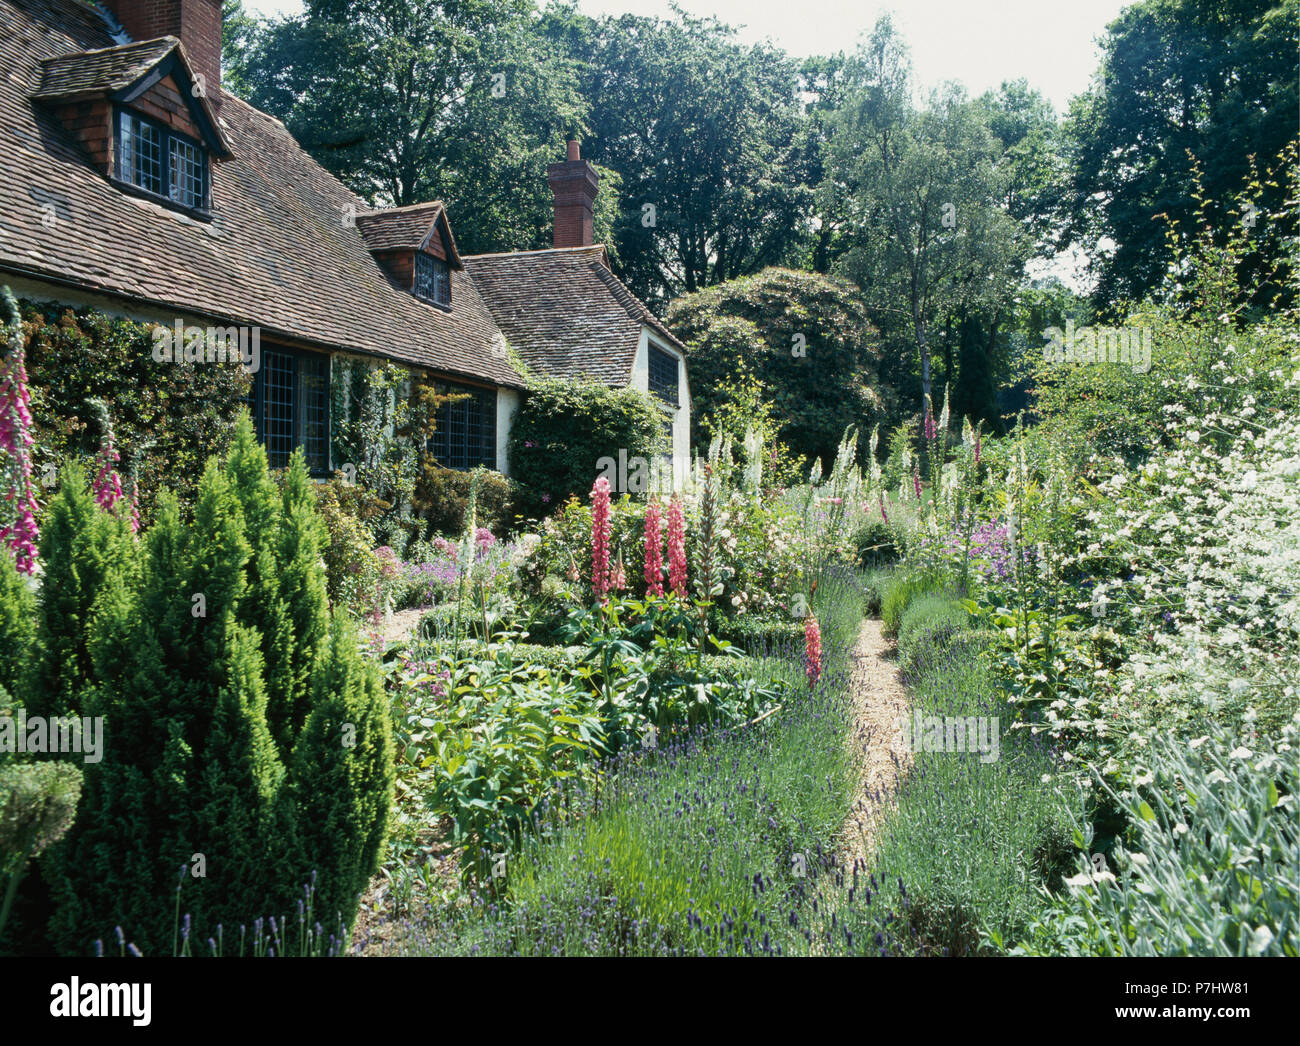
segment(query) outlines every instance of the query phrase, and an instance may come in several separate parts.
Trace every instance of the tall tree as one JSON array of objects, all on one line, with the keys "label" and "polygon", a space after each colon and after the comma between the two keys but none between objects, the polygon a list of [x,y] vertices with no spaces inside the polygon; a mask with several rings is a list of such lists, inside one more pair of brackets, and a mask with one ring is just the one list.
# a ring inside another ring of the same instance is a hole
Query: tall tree
[{"label": "tall tree", "polygon": [[932,399],[932,353],[936,331],[959,311],[1007,298],[1024,265],[1024,232],[1005,209],[1006,175],[1000,165],[1001,145],[988,128],[985,111],[968,100],[960,86],[950,84],[933,93],[926,108],[914,110],[910,103],[910,71],[905,47],[888,17],[883,18],[855,57],[859,86],[840,112],[832,143],[831,179],[826,192],[835,194],[835,204],[846,208],[850,245],[836,266],[861,286],[882,329],[906,329],[917,355],[922,402]]},{"label": "tall tree", "polygon": [[[1240,213],[1233,200],[1251,180],[1251,157],[1261,169],[1273,164],[1288,141],[1296,137],[1297,92],[1296,57],[1300,41],[1300,4],[1295,0],[1145,0],[1128,7],[1106,28],[1101,66],[1089,90],[1074,100],[1067,121],[1073,169],[1067,208],[1066,235],[1083,243],[1097,259],[1096,301],[1138,300],[1161,287],[1172,256],[1162,215],[1178,223],[1178,230],[1191,236],[1195,211],[1193,162],[1202,169],[1206,196],[1217,202],[1220,227],[1245,221],[1258,226],[1260,253],[1248,261],[1258,274],[1266,271],[1295,229],[1293,223],[1279,235],[1266,235],[1270,215],[1280,210],[1285,190],[1281,180],[1269,189],[1258,213]],[[1266,303],[1280,287],[1244,276],[1243,287],[1254,283],[1256,300]]]},{"label": "tall tree", "polygon": [[742,46],[732,29],[711,18],[694,18],[679,10],[671,21],[629,15],[595,21],[563,5],[549,9],[543,21],[546,34],[579,62],[581,91],[592,109],[584,154],[619,172],[623,184],[616,235],[625,278],[633,290],[647,299],[664,299],[787,261],[808,229],[812,198],[807,182],[807,145],[799,103],[797,68],[783,53],[769,45]]},{"label": "tall tree", "polygon": [[569,60],[535,31],[536,8],[531,0],[308,0],[304,14],[268,24],[249,38],[243,75],[251,103],[279,117],[320,163],[372,203],[398,206],[441,198],[455,218],[458,244],[465,253],[549,245],[553,208],[544,168],[564,156],[564,138],[582,129],[584,113]]}]

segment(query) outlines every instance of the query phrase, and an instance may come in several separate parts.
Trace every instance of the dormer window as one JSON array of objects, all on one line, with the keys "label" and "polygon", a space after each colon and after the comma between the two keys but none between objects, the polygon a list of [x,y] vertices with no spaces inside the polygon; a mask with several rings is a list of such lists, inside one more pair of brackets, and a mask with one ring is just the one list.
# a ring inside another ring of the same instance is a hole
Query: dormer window
[{"label": "dormer window", "polygon": [[451,302],[450,271],[449,263],[421,252],[415,255],[415,285],[414,292],[417,297],[441,306],[450,308]]},{"label": "dormer window", "polygon": [[117,176],[120,181],[187,210],[205,212],[209,210],[209,167],[207,150],[195,140],[157,122],[124,108],[119,110],[117,128]]}]

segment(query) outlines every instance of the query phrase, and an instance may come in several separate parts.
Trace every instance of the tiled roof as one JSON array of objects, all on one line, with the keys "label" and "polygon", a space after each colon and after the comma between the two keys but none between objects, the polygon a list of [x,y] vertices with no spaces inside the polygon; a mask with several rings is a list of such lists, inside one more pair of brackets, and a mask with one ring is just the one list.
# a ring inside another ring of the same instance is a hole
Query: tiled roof
[{"label": "tiled roof", "polygon": [[602,245],[499,254],[468,256],[462,259],[511,344],[531,369],[551,377],[575,378],[584,375],[614,386],[628,383],[643,326],[649,326],[668,343],[680,348],[680,343],[609,270]]},{"label": "tiled roof", "polygon": [[96,12],[73,0],[0,0],[0,124],[7,146],[0,150],[0,268],[236,324],[259,325],[267,338],[276,335],[331,348],[390,358],[447,373],[519,387],[523,382],[500,350],[496,323],[467,272],[452,272],[453,309],[447,312],[397,289],[388,281],[351,216],[369,208],[310,158],[278,121],[223,93],[219,123],[235,158],[214,164],[212,178],[213,221],[203,223],[120,191],[94,169],[52,113],[30,100],[42,85],[46,60],[110,47],[114,42]]},{"label": "tiled roof", "polygon": [[444,212],[442,201],[430,202],[358,214],[356,220],[366,242],[372,251],[389,250],[417,250],[423,247]]},{"label": "tiled roof", "polygon": [[179,39],[169,37],[59,56],[42,61],[40,71],[40,87],[32,96],[46,98],[68,98],[83,94],[120,90],[132,84],[180,45]]}]

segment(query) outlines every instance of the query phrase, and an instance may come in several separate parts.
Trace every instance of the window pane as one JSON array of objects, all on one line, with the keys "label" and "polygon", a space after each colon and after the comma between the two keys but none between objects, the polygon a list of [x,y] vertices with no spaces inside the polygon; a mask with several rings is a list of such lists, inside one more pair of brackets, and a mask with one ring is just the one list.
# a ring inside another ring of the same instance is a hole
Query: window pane
[{"label": "window pane", "polygon": [[294,445],[294,411],[295,357],[282,353],[264,351],[261,372],[263,376],[262,404],[263,408],[262,429],[270,468],[286,468]]},{"label": "window pane", "polygon": [[455,402],[443,406],[438,414],[435,431],[430,441],[430,451],[436,460],[446,468],[467,469],[481,464],[489,468],[496,468],[496,394],[490,390],[471,389],[461,386],[439,386],[439,391],[464,396]]},{"label": "window pane", "polygon": [[430,300],[434,297],[434,276],[432,263],[433,259],[421,253],[417,253],[415,261],[415,286],[414,293],[419,297]]},{"label": "window pane", "polygon": [[678,360],[673,356],[650,345],[648,352],[649,391],[674,407],[678,406]]},{"label": "window pane", "polygon": [[204,187],[204,158],[202,150],[195,145],[182,139],[171,137],[169,143],[170,179],[170,198],[186,207],[203,208],[206,202]]},{"label": "window pane", "polygon": [[122,179],[158,195],[162,195],[162,161],[160,132],[152,125],[127,112],[122,112],[120,127],[121,155],[118,173]]},{"label": "window pane", "polygon": [[302,429],[302,443],[306,463],[310,471],[317,473],[325,472],[328,467],[329,424],[328,419],[329,395],[329,358],[322,356],[303,356],[299,361],[303,408]]},{"label": "window pane", "polygon": [[436,259],[432,259],[434,280],[433,285],[433,301],[443,305],[450,305],[450,271],[447,263]]}]

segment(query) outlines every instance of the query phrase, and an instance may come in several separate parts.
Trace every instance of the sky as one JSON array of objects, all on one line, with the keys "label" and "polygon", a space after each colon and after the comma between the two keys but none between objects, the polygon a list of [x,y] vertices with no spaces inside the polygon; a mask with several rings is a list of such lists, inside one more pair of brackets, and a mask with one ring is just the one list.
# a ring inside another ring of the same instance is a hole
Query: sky
[{"label": "sky", "polygon": [[[768,39],[797,58],[851,49],[882,13],[892,13],[911,49],[916,80],[922,91],[948,80],[961,81],[973,95],[998,86],[1005,80],[1025,78],[1063,114],[1071,97],[1085,89],[1100,57],[1095,41],[1126,4],[1125,0],[901,0],[879,4],[870,0],[692,0],[679,0],[680,6],[694,15],[714,15],[731,26],[745,26],[740,35],[745,43]],[[592,16],[627,13],[668,16],[671,0],[578,0],[579,8]],[[302,9],[299,0],[245,0],[245,6],[264,14],[292,13]]]}]

